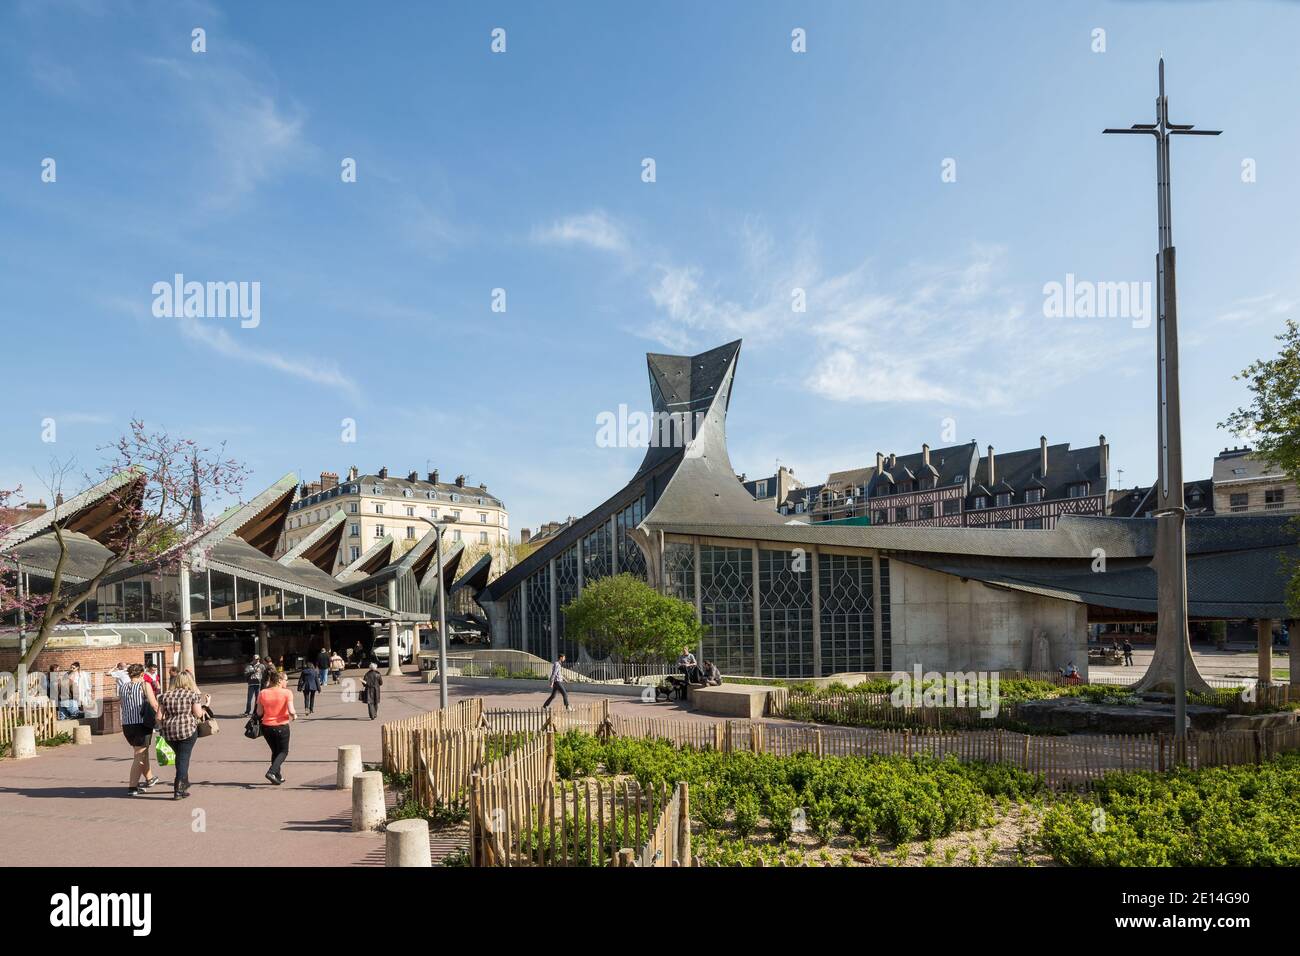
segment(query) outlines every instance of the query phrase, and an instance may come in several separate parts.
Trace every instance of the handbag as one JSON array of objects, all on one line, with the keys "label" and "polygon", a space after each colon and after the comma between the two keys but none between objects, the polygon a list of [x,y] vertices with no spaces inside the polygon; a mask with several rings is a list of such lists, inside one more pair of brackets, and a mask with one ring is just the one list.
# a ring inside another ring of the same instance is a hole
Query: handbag
[{"label": "handbag", "polygon": [[203,709],[205,714],[204,718],[198,723],[198,737],[204,737],[210,736],[220,732],[219,724],[214,715],[210,707],[205,706]]},{"label": "handbag", "polygon": [[169,766],[174,764],[176,758],[174,750],[163,737],[159,736],[156,741],[155,746],[155,751],[157,762],[159,766]]},{"label": "handbag", "polygon": [[157,713],[149,703],[147,699],[142,699],[140,711],[142,725],[151,730],[155,729],[157,722]]},{"label": "handbag", "polygon": [[259,717],[254,713],[249,718],[245,725],[244,734],[247,738],[256,739],[262,735],[261,723]]}]

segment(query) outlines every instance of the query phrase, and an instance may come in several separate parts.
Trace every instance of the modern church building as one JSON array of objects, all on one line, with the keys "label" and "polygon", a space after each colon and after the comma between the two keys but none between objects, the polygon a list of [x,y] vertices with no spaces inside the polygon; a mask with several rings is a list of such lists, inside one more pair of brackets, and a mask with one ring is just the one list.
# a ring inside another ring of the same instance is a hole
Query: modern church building
[{"label": "modern church building", "polygon": [[[1046,530],[956,527],[872,526],[783,515],[745,490],[729,461],[725,430],[740,350],[739,340],[695,356],[647,355],[656,427],[643,463],[625,486],[478,593],[496,646],[522,649],[547,658],[562,650],[574,660],[586,656],[573,635],[565,634],[563,609],[590,580],[626,572],[694,605],[707,633],[700,652],[729,676],[802,677],[923,667],[927,670],[1022,670],[1056,668],[1072,661],[1086,671],[1089,623],[1154,621],[1157,603],[1153,559],[1155,520],[1065,515]],[[1284,515],[1196,517],[1188,520],[1189,609],[1192,620],[1252,618],[1264,622],[1285,618],[1286,558],[1300,558],[1300,549]]]}]

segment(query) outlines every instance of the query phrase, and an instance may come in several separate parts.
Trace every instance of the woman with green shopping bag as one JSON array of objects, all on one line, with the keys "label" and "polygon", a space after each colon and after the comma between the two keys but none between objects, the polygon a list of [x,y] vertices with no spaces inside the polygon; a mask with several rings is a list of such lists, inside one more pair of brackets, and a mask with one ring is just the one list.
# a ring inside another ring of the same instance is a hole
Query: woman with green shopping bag
[{"label": "woman with green shopping bag", "polygon": [[179,671],[173,680],[169,688],[159,699],[161,711],[159,729],[162,738],[175,751],[175,765],[174,800],[189,796],[189,766],[193,746],[198,737],[198,723],[205,715],[203,708],[210,703],[210,695],[200,695],[193,677],[188,671]]}]

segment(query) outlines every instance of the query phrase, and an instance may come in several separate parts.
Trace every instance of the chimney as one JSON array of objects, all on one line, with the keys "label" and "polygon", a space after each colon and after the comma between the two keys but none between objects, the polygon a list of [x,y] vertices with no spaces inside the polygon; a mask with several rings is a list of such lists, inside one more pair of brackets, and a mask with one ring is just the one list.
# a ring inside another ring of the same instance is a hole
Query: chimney
[{"label": "chimney", "polygon": [[436,468],[428,473],[428,479],[430,483],[437,484],[439,481],[439,472]]},{"label": "chimney", "polygon": [[883,462],[883,454],[878,451],[876,453],[876,471],[877,475],[881,475],[884,469]]},{"label": "chimney", "polygon": [[930,464],[930,447],[927,443],[923,443],[922,450],[923,465],[928,467]]},{"label": "chimney", "polygon": [[356,481],[358,477],[358,467],[354,465],[351,465],[348,471],[348,481]]},{"label": "chimney", "polygon": [[339,485],[339,477],[337,473],[329,472],[322,472],[320,475],[320,483],[322,490],[329,490]]},{"label": "chimney", "polygon": [[527,544],[531,537],[531,531],[527,528],[522,528],[520,534],[520,544]]},{"label": "chimney", "polygon": [[991,488],[996,482],[995,460],[994,447],[990,444],[987,449],[987,463],[988,483]]},{"label": "chimney", "polygon": [[407,481],[414,483],[418,481],[418,471],[413,470],[408,473]]},{"label": "chimney", "polygon": [[889,456],[889,468],[892,473],[896,467],[897,457],[895,453],[891,452]]},{"label": "chimney", "polygon": [[466,482],[466,476],[462,474],[458,475],[455,482],[457,486],[463,488]]},{"label": "chimney", "polygon": [[1103,489],[1108,487],[1109,471],[1109,448],[1103,433],[1099,438],[1100,462],[1100,479],[1103,485]]},{"label": "chimney", "polygon": [[382,466],[379,470],[378,477],[382,479],[388,479],[388,470],[386,466]]},{"label": "chimney", "polygon": [[1047,441],[1045,436],[1040,436],[1040,477],[1045,478],[1048,471],[1048,462]]}]

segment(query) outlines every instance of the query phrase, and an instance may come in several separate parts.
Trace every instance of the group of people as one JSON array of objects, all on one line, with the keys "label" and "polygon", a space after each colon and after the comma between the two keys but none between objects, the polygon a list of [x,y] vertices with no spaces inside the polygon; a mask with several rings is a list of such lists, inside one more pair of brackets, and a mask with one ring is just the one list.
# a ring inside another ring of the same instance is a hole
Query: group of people
[{"label": "group of people", "polygon": [[702,664],[698,664],[695,657],[688,647],[683,647],[682,652],[677,661],[678,668],[683,674],[687,684],[710,686],[719,686],[722,682],[721,674],[715,663],[709,660],[704,660]]},{"label": "group of people", "polygon": [[153,679],[146,679],[146,668],[138,662],[129,666],[121,663],[108,672],[118,683],[122,730],[134,753],[129,778],[128,795],[144,794],[160,782],[149,766],[154,733],[165,740],[175,755],[174,800],[188,797],[190,788],[189,769],[193,748],[200,734],[200,724],[212,720],[211,695],[200,693],[192,673],[187,669],[171,668],[167,690],[160,693],[155,666]]},{"label": "group of people", "polygon": [[[60,719],[75,720],[86,716],[93,711],[96,696],[92,674],[83,668],[79,661],[73,661],[66,670],[51,674],[51,695],[57,702],[57,711]],[[144,668],[143,680],[152,684],[156,694],[160,691],[160,679],[157,665],[152,663]],[[114,677],[114,669],[105,672],[109,677]],[[124,665],[118,664],[119,670]]]},{"label": "group of people", "polygon": [[[120,663],[106,673],[118,683],[122,731],[133,751],[127,794],[145,794],[160,782],[151,768],[150,752],[155,746],[154,734],[164,739],[174,754],[175,772],[173,798],[179,800],[189,796],[191,758],[196,740],[205,735],[203,725],[211,721],[208,732],[216,732],[210,694],[201,693],[190,669],[169,668],[167,690],[162,692],[156,666]],[[253,718],[256,734],[267,741],[271,759],[265,778],[276,786],[284,784],[282,769],[289,752],[291,722],[299,718],[282,657],[279,666],[269,657],[254,656],[244,668],[247,696],[243,717]],[[303,666],[298,683],[307,716],[314,712],[316,693],[332,679],[337,683],[345,667],[342,656],[323,648],[313,663]],[[377,716],[383,680],[376,663],[371,662],[362,680],[362,699],[372,720]]]}]

